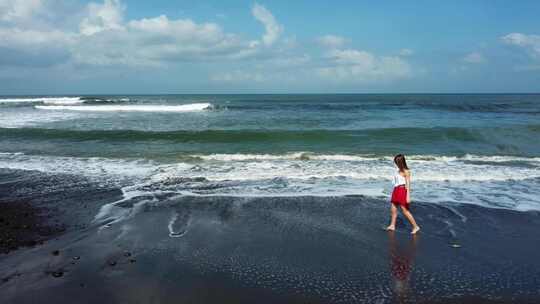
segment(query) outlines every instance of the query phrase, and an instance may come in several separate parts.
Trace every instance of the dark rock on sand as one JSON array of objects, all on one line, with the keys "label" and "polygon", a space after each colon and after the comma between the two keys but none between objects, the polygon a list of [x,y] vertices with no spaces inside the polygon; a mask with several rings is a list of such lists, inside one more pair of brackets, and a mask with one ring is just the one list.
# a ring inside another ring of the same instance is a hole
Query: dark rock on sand
[{"label": "dark rock on sand", "polygon": [[1,283],[0,281],[0,285],[5,283],[9,282],[12,278],[20,276],[21,274],[17,272],[13,273],[12,274],[2,278]]},{"label": "dark rock on sand", "polygon": [[62,272],[64,271],[59,270],[58,271],[54,271],[50,274],[54,277],[57,278],[62,277],[64,273]]},{"label": "dark rock on sand", "polygon": [[41,244],[45,241],[61,233],[65,230],[64,226],[60,224],[49,224],[47,220],[47,210],[44,208],[33,207],[30,203],[22,201],[11,201],[9,202],[0,202],[0,253],[8,253],[21,247],[34,246]]}]

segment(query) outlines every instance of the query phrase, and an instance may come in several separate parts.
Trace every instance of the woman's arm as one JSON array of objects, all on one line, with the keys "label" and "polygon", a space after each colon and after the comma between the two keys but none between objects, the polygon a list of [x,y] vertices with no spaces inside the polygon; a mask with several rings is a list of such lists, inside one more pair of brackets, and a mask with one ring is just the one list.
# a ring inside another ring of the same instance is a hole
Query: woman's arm
[{"label": "woman's arm", "polygon": [[409,203],[411,202],[410,195],[410,190],[411,178],[411,174],[409,170],[405,170],[405,177],[406,183],[407,195],[406,199],[407,203]]}]

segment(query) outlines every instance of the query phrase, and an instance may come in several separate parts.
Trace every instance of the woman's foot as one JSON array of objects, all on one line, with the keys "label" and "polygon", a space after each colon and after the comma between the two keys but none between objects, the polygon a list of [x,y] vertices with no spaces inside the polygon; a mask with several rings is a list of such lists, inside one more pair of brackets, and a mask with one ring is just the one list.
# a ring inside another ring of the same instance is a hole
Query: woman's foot
[{"label": "woman's foot", "polygon": [[388,231],[395,231],[395,226],[394,225],[390,225],[385,229]]},{"label": "woman's foot", "polygon": [[419,230],[420,232],[420,227],[418,226],[417,226],[412,229],[411,234],[416,234]]}]

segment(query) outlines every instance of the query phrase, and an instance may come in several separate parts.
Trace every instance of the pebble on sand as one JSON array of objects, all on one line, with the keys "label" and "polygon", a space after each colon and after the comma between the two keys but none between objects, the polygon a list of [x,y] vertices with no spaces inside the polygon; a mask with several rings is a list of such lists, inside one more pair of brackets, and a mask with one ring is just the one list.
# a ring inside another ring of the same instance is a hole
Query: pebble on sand
[{"label": "pebble on sand", "polygon": [[63,271],[59,270],[57,271],[53,271],[51,274],[53,277],[58,278],[63,276]]}]

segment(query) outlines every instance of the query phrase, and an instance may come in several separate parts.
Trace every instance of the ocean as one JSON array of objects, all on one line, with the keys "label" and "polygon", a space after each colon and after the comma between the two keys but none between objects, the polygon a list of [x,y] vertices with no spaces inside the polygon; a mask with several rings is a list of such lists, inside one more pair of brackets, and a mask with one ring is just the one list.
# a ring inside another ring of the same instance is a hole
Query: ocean
[{"label": "ocean", "polygon": [[[540,95],[471,94],[467,95],[336,94],[328,95],[156,95],[134,96],[2,96],[0,102],[0,303],[72,303],[75,298],[81,303],[482,303],[539,303],[540,265],[537,261],[540,223],[540,199],[536,193],[540,182]],[[394,233],[385,230],[389,220],[389,198],[395,169],[393,155],[405,153],[412,173],[412,211],[422,231],[411,237],[409,224],[400,214]]]},{"label": "ocean", "polygon": [[0,96],[0,168],[29,170],[85,176],[103,183],[119,186],[130,197],[161,192],[207,196],[220,195],[245,196],[292,196],[309,195],[322,196],[363,195],[382,198],[389,196],[394,165],[391,158],[398,153],[405,154],[413,173],[412,200],[444,205],[469,204],[516,210],[540,210],[540,199],[532,190],[540,184],[540,128],[540,95],[512,94],[434,94],[331,94],[327,95],[207,95],[79,96]]}]

